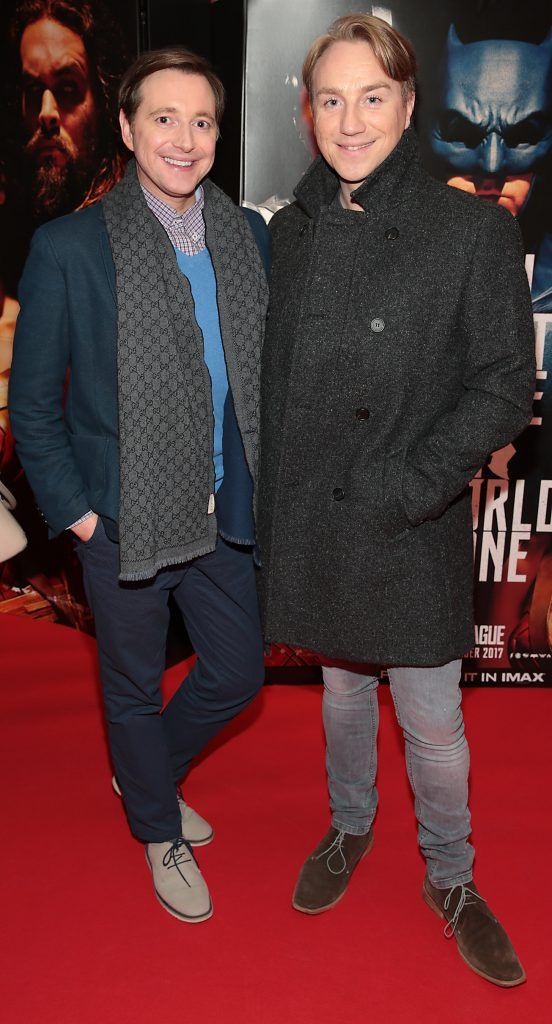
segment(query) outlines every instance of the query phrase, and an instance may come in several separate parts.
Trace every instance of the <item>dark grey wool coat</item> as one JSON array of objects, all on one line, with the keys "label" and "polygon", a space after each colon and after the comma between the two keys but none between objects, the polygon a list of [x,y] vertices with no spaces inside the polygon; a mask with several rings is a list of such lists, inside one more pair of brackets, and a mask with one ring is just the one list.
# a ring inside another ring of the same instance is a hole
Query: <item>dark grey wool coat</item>
[{"label": "dark grey wool coat", "polygon": [[512,440],[530,420],[535,376],[532,314],[518,226],[509,213],[429,178],[419,161],[415,136],[409,128],[391,154],[353,194],[365,213],[343,210],[336,200],[338,180],[322,159],[315,161],[296,188],[297,201],[277,213],[271,223],[273,242],[272,290],[263,359],[259,532],[263,557],[262,599],[266,639],[306,647],[334,657],[388,664],[437,665],[462,655],[473,643],[472,526],[468,483],[490,452]]}]

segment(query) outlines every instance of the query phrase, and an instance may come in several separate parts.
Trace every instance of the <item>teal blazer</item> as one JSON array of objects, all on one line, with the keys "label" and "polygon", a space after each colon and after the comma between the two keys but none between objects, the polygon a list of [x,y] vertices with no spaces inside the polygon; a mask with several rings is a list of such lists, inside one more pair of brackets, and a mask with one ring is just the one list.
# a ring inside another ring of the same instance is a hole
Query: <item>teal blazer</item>
[{"label": "teal blazer", "polygon": [[[101,203],[45,224],[35,232],[20,284],[21,309],[17,321],[9,389],[10,421],[19,457],[51,535],[59,534],[92,508],[101,516],[109,536],[117,538],[119,475],[117,379],[117,303],[115,270]],[[244,459],[240,461],[238,449],[225,451],[224,463],[235,468],[231,485],[221,495],[221,508],[217,507],[217,520],[222,533],[229,537],[252,530],[251,511],[252,483]],[[267,269],[269,261],[269,234],[260,214],[244,209]],[[242,444],[232,407],[225,411],[225,444]],[[225,514],[222,504],[231,491],[232,497]],[[242,513],[247,506],[251,522],[246,523]]]}]

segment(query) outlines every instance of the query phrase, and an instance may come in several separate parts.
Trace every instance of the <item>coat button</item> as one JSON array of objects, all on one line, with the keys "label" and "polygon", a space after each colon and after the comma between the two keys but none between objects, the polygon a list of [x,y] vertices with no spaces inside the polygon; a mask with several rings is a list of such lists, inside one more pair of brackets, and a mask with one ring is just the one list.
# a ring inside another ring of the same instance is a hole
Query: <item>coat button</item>
[{"label": "coat button", "polygon": [[390,227],[385,232],[385,236],[386,240],[396,240],[399,236],[399,230],[395,227]]},{"label": "coat button", "polygon": [[370,416],[370,410],[366,408],[359,408],[355,410],[355,415],[358,420],[368,420]]},{"label": "coat button", "polygon": [[334,500],[339,501],[343,500],[345,496],[345,493],[343,489],[339,487],[333,489],[332,495]]},{"label": "coat button", "polygon": [[376,333],[380,333],[384,330],[385,324],[382,318],[374,318],[371,322],[370,326],[372,331]]}]

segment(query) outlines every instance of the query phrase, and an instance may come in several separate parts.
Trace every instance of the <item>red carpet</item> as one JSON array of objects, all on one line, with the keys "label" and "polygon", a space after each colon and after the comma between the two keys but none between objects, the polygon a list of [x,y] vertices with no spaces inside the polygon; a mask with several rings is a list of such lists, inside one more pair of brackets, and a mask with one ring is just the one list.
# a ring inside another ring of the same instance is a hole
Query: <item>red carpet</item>
[{"label": "red carpet", "polygon": [[[419,896],[424,866],[417,851],[412,807],[388,693],[383,691],[379,786],[381,799],[374,851],[360,866],[345,900],[329,914],[310,918],[291,910],[290,896],[300,863],[327,827],[319,687],[272,686],[190,775],[186,798],[215,824],[215,842],[198,853],[213,894],[215,916],[204,924],[187,927],[164,913],[153,896],[142,847],[129,838],[120,803],[113,795],[98,702],[92,641],[68,629],[0,615],[4,728],[2,778],[4,782],[2,1019],[7,1024],[149,1024],[166,1021],[205,1024],[393,1024],[399,1022],[462,1024],[545,1024],[552,1020],[550,989],[550,851],[552,847],[550,726],[552,691],[472,690],[465,693],[465,712],[472,751],[472,803],[478,884],[513,936],[528,975],[528,984],[511,991],[495,989],[468,970]],[[167,675],[167,693],[178,681],[178,667]]]}]

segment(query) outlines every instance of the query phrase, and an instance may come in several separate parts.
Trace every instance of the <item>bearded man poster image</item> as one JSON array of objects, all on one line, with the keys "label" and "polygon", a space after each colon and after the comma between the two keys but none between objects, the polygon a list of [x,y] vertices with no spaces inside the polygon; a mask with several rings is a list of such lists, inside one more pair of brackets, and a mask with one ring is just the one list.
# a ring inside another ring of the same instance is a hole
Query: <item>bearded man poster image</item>
[{"label": "bearded man poster image", "polygon": [[[96,180],[100,151],[99,112],[93,84],[93,75],[82,37],[58,21],[43,18],[27,24],[21,35],[19,44],[22,69],[22,125],[29,138],[24,147],[25,167],[29,179],[34,211],[38,219],[56,216],[64,207],[77,208],[85,204],[88,195],[94,196],[98,190]],[[116,176],[121,160],[117,153],[114,170]]]},{"label": "bearded man poster image", "polygon": [[[117,132],[116,90],[129,47],[124,38],[121,26],[101,0],[22,0],[14,9],[6,29],[7,79],[4,85],[7,113],[3,133],[3,143],[6,155],[6,212],[24,224],[27,246],[29,233],[46,220],[71,212],[101,198],[122,176],[125,158]],[[10,257],[11,276],[20,269],[13,266],[13,251]]]},{"label": "bearded man poster image", "polygon": [[7,414],[7,396],[14,330],[18,312],[17,287],[33,231],[41,224],[94,203],[111,189],[124,173],[125,157],[118,129],[117,90],[120,76],[134,47],[136,6],[132,0],[117,4],[114,13],[100,0],[22,0],[3,9],[0,30],[3,75],[2,88],[3,99],[0,132],[2,185],[0,201],[0,423],[2,434],[0,458],[0,481],[11,507],[16,500],[15,515],[27,535],[29,545],[23,555],[0,564],[0,611],[14,611],[89,628],[90,619],[81,584],[80,571],[65,538],[48,545],[45,526],[38,514],[14,452]]}]

